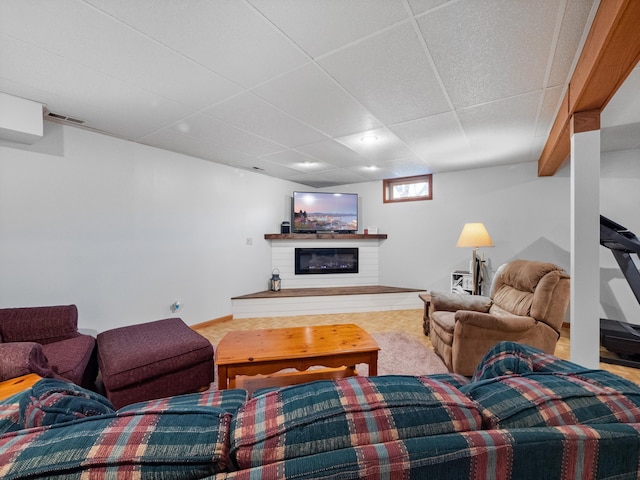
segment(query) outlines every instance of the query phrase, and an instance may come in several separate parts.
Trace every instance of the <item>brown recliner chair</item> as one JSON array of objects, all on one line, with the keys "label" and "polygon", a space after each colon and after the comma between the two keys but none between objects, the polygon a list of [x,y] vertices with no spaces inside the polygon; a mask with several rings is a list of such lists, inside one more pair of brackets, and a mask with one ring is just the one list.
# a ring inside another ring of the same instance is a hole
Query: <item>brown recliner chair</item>
[{"label": "brown recliner chair", "polygon": [[570,277],[565,271],[553,264],[535,261],[515,260],[501,267],[496,274],[490,297],[431,291],[431,303],[429,309],[430,331],[429,336],[435,350],[442,358],[450,371],[471,377],[485,353],[499,341],[508,340],[530,345],[553,355],[570,298]]}]

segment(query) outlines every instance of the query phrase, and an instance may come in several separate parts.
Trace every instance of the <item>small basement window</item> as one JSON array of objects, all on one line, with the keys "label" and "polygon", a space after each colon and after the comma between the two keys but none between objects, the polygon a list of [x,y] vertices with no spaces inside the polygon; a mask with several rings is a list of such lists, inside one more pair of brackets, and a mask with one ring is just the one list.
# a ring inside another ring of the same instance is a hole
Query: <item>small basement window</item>
[{"label": "small basement window", "polygon": [[384,203],[411,201],[428,200],[432,200],[432,174],[425,175],[397,178],[383,180],[383,199]]}]

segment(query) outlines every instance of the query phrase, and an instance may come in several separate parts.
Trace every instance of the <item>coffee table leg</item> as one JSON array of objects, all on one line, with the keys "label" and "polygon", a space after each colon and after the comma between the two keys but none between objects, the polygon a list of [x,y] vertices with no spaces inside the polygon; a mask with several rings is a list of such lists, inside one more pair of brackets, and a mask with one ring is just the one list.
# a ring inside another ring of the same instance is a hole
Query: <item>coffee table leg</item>
[{"label": "coffee table leg", "polygon": [[227,385],[228,380],[227,375],[227,367],[225,366],[220,366],[219,364],[218,369],[218,390],[223,390],[228,388]]},{"label": "coffee table leg", "polygon": [[369,376],[377,376],[377,367],[378,355],[378,351],[377,351],[370,353],[369,366]]}]

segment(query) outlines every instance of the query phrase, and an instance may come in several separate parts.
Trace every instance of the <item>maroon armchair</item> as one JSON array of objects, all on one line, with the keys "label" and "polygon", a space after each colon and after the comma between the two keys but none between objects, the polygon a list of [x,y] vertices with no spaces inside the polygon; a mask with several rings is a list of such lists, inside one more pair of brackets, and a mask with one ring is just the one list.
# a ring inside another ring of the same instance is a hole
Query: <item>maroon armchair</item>
[{"label": "maroon armchair", "polygon": [[44,377],[61,377],[83,387],[94,389],[98,368],[97,364],[96,341],[94,337],[79,332],[77,328],[78,311],[76,305],[56,306],[0,309],[0,356],[1,360],[0,373],[4,379],[35,372]]}]

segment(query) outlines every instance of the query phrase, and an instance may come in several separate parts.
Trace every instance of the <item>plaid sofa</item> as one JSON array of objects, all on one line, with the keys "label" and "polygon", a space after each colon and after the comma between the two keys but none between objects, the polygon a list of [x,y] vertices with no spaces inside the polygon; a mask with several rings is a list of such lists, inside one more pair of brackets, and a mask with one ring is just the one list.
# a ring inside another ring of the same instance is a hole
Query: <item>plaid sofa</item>
[{"label": "plaid sofa", "polygon": [[503,341],[488,353],[471,379],[455,375],[355,377],[334,381],[322,381],[257,393],[249,400],[243,390],[211,391],[130,405],[114,412],[106,400],[80,388],[46,380],[0,404],[0,478],[156,478],[263,479],[405,479],[414,478],[481,479],[553,479],[640,478],[640,387],[606,371],[590,370],[522,345]]}]

